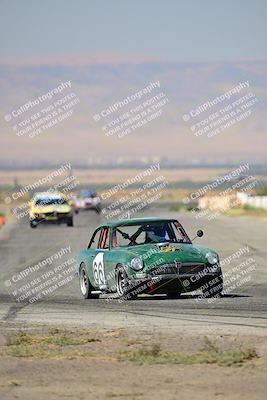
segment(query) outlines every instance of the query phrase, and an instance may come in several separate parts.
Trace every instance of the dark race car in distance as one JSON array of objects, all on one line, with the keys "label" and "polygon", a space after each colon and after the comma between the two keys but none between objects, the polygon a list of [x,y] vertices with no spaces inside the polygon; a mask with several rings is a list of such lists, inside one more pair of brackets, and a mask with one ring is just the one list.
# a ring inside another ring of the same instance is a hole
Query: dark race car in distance
[{"label": "dark race car in distance", "polygon": [[95,191],[86,190],[82,190],[76,198],[75,197],[74,204],[74,210],[77,215],[81,210],[93,210],[100,214],[101,210],[101,201],[99,197]]}]

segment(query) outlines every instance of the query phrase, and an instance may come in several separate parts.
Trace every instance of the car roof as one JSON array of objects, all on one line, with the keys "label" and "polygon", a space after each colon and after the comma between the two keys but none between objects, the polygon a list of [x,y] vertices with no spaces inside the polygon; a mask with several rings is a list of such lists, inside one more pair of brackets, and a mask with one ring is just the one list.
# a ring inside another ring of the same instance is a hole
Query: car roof
[{"label": "car roof", "polygon": [[59,192],[41,192],[43,193],[38,193],[34,194],[33,199],[46,198],[60,198],[65,197],[63,198],[67,197],[63,194]]},{"label": "car roof", "polygon": [[176,221],[176,219],[174,218],[166,218],[152,217],[148,217],[146,218],[141,218],[125,219],[119,220],[109,221],[98,226],[98,228],[103,227],[114,227],[124,225],[138,224],[141,223],[157,222],[167,221],[165,222],[172,221]]}]

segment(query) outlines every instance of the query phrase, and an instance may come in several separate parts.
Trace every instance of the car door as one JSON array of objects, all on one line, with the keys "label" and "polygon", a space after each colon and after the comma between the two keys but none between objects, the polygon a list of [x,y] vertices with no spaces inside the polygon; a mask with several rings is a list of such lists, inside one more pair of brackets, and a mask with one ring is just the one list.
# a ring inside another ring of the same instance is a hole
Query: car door
[{"label": "car door", "polygon": [[98,246],[100,238],[101,231],[101,227],[96,230],[95,231],[88,245],[87,250],[84,251],[84,260],[86,260],[87,273],[90,281],[93,286],[97,288],[98,286],[95,281],[94,278],[93,266],[93,262],[97,254],[98,250]]},{"label": "car door", "polygon": [[[110,228],[107,226],[100,227],[99,238],[96,246],[96,244],[96,238],[94,241],[96,247],[93,250],[91,254],[92,281],[93,286],[100,288],[102,290],[106,290],[111,277],[110,276],[112,269],[111,261],[110,256]],[[89,249],[91,250],[91,245]]]}]

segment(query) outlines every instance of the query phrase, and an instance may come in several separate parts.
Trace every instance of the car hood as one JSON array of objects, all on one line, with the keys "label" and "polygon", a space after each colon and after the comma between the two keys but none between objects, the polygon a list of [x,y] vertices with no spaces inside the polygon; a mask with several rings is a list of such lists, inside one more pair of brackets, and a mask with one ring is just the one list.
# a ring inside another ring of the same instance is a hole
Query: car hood
[{"label": "car hood", "polygon": [[176,262],[187,262],[208,263],[207,254],[211,252],[218,254],[214,250],[204,246],[198,245],[180,243],[178,244],[170,244],[171,249],[172,248],[176,250],[167,252],[160,250],[157,244],[150,244],[135,246],[127,250],[128,256],[137,257],[141,257],[144,261],[146,269],[147,267],[165,264],[170,264]]}]

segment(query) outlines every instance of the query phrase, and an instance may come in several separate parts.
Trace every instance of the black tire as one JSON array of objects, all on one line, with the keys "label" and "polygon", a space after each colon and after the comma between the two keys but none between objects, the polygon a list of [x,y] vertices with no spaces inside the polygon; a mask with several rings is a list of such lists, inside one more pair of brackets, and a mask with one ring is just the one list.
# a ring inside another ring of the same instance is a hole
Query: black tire
[{"label": "black tire", "polygon": [[101,212],[101,208],[100,207],[96,207],[95,210],[97,214],[100,214]]},{"label": "black tire", "polygon": [[68,227],[73,227],[73,218],[72,217],[68,219],[67,224]]},{"label": "black tire", "polygon": [[30,221],[30,227],[32,228],[36,228],[37,226],[37,222],[33,221]]},{"label": "black tire", "polygon": [[116,272],[116,291],[119,298],[123,300],[132,300],[137,298],[137,294],[134,294],[131,292],[137,288],[130,286],[130,281],[123,266],[122,267],[121,265],[117,267]]},{"label": "black tire", "polygon": [[74,214],[76,214],[80,213],[79,212],[78,208],[77,210],[76,208],[74,212],[76,213]]},{"label": "black tire", "polygon": [[81,293],[84,299],[95,299],[99,298],[99,294],[92,293],[93,289],[93,288],[87,275],[86,271],[85,266],[82,265],[79,272],[79,281]]}]

